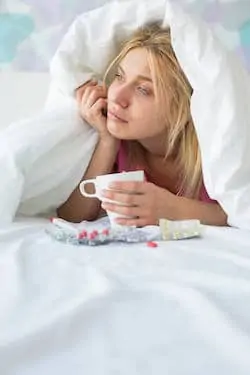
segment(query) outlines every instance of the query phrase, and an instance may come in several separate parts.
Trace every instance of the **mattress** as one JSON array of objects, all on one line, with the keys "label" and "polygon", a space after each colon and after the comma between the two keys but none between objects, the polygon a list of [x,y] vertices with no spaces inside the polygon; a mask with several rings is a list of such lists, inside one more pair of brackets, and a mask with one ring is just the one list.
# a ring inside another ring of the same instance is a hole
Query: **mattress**
[{"label": "mattress", "polygon": [[0,230],[0,371],[1,375],[80,374],[94,375],[99,374],[169,374],[173,375],[216,374],[249,375],[250,367],[250,238],[249,233],[230,228],[205,227],[202,238],[179,241],[159,242],[156,248],[147,247],[145,243],[137,244],[112,244],[93,247],[64,244],[53,239],[46,232],[49,222],[45,220],[25,218]]}]

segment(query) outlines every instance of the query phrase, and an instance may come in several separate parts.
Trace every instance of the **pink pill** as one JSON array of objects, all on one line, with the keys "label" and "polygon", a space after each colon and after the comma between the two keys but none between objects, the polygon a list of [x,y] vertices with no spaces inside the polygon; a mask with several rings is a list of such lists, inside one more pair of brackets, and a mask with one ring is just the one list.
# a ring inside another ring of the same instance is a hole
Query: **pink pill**
[{"label": "pink pill", "polygon": [[99,233],[95,230],[91,232],[88,236],[89,239],[92,240],[96,238],[98,234]]},{"label": "pink pill", "polygon": [[108,229],[104,229],[102,232],[102,234],[108,236],[109,234],[109,230]]},{"label": "pink pill", "polygon": [[153,248],[159,247],[158,246],[158,244],[156,242],[150,241],[148,243],[147,241],[147,246]]},{"label": "pink pill", "polygon": [[88,231],[84,230],[79,234],[78,238],[81,239],[88,237],[87,236],[87,232]]}]

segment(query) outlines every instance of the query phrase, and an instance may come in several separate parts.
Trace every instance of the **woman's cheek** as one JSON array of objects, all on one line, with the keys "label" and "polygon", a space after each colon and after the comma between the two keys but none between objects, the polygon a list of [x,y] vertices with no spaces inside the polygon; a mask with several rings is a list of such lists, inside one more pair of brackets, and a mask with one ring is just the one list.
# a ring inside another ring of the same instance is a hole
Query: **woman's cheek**
[{"label": "woman's cheek", "polygon": [[113,121],[108,119],[107,122],[107,128],[110,134],[114,136],[115,137],[119,138],[119,135],[121,131],[120,130],[122,129],[119,129],[119,124]]},{"label": "woman's cheek", "polygon": [[109,103],[114,101],[116,88],[115,86],[116,86],[114,82],[112,83],[111,83],[108,89],[107,94],[108,104],[109,106]]}]

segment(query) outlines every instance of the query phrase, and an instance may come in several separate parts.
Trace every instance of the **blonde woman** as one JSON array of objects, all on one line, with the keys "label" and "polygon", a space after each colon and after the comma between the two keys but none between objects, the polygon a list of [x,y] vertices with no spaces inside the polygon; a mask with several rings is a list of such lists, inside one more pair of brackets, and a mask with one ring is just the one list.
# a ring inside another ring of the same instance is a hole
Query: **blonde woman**
[{"label": "blonde woman", "polygon": [[200,219],[202,223],[210,225],[227,225],[227,216],[218,203],[210,199],[203,184],[200,150],[190,111],[190,101],[192,89],[177,60],[171,44],[170,28],[163,29],[155,23],[138,30],[123,46],[119,54],[109,66],[106,73],[103,86],[93,81],[86,84],[77,90],[77,97],[82,117],[99,132],[99,140],[91,162],[83,179],[92,178],[98,175],[127,170],[144,169],[146,178],[145,182],[118,182],[113,184],[112,190],[104,191],[103,196],[112,200],[124,203],[126,207],[110,203],[101,203],[97,200],[83,197],[77,188],[58,210],[58,216],[70,221],[92,220],[98,218],[103,208],[134,219],[118,218],[119,224],[141,226],[157,224],[160,217],[172,220]]}]

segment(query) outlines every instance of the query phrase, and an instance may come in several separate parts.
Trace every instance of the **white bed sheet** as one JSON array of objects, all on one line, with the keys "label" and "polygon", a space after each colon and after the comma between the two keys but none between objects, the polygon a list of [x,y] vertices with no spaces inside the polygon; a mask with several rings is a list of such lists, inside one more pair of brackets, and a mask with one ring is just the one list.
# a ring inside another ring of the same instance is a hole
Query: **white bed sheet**
[{"label": "white bed sheet", "polygon": [[123,245],[112,244],[98,247],[75,246],[59,243],[49,237],[45,232],[48,221],[37,219],[24,219],[0,230],[0,375],[67,375],[71,373],[75,375],[150,374],[191,375],[206,374],[249,375],[250,368],[250,233],[234,229],[206,227],[202,239],[160,243],[156,249],[148,248],[145,244]]}]

